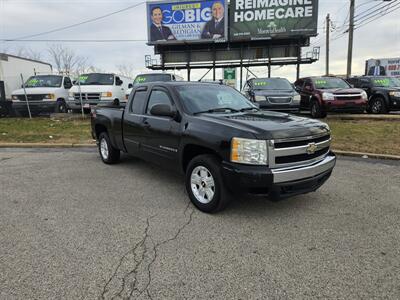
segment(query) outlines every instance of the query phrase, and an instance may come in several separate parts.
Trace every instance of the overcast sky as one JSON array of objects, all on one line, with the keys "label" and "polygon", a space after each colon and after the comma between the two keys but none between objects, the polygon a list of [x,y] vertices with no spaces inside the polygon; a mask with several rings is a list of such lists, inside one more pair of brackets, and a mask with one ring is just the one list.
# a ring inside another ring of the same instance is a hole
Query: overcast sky
[{"label": "overcast sky", "polygon": [[[142,2],[138,0],[86,0],[82,1],[74,0],[0,0],[0,39],[17,38],[46,31],[76,23],[122,9],[133,4]],[[147,36],[146,25],[146,14],[145,3],[136,7],[100,20],[62,31],[37,37],[39,39],[125,39],[146,40]],[[353,66],[353,74],[363,74],[365,60],[371,58],[381,58],[400,57],[400,9],[355,31]],[[105,71],[116,71],[116,64],[133,64],[139,73],[147,70],[144,65],[144,54],[153,54],[153,48],[142,42],[121,42],[119,43],[62,43],[67,46],[75,49],[76,53],[89,57],[91,64]],[[321,46],[325,43],[324,34],[324,19],[329,12],[337,30],[331,33],[334,38],[346,29],[344,24],[349,12],[349,0],[320,0],[318,37],[312,38],[311,42]],[[348,34],[332,42],[331,47],[331,74],[346,74],[347,44]],[[16,52],[20,47],[30,48],[43,53],[43,60],[46,60],[46,48],[52,43],[44,42],[0,42],[0,51]],[[301,66],[301,76],[318,75],[325,73],[325,47],[321,47],[320,61],[311,65]],[[295,66],[273,67],[273,76],[283,76],[291,80],[295,80]],[[373,0],[356,0],[356,14],[372,7],[379,2]],[[266,73],[266,67],[254,69],[254,73],[261,76]],[[192,80],[198,79],[204,72],[200,70],[192,73]],[[221,71],[217,71],[217,76],[221,76]],[[181,75],[185,76],[186,72],[182,71]],[[309,51],[305,48],[303,52]]]}]

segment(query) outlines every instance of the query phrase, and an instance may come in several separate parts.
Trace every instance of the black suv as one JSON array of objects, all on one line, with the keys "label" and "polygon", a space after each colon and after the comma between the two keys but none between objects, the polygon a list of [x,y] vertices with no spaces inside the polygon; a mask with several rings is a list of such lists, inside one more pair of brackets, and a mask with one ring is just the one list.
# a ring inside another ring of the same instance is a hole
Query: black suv
[{"label": "black suv", "polygon": [[387,113],[392,110],[400,110],[400,79],[394,77],[380,76],[364,76],[360,77],[353,77],[346,80],[355,87],[364,89],[367,93],[368,97],[368,103],[367,112],[377,114]]},{"label": "black suv", "polygon": [[242,93],[250,100],[257,103],[261,109],[265,109],[281,111],[299,112],[300,106],[300,96],[288,80],[284,78],[254,78],[247,81],[243,89]]}]

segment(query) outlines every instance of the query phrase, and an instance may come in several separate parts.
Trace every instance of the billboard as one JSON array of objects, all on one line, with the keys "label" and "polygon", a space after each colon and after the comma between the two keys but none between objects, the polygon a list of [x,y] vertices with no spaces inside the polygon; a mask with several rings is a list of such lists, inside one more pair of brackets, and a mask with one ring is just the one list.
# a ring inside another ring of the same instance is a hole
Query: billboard
[{"label": "billboard", "polygon": [[289,38],[295,36],[312,36],[317,34],[318,16],[318,0],[230,0],[230,41],[260,40],[278,38]]},{"label": "billboard", "polygon": [[370,59],[366,61],[366,70],[365,75],[378,76],[393,76],[400,77],[400,57],[396,58],[382,59]]},{"label": "billboard", "polygon": [[177,44],[187,42],[225,42],[227,39],[227,4],[226,0],[212,0],[208,1],[201,0],[199,1],[175,1],[147,2],[148,44],[152,45],[157,44]]}]

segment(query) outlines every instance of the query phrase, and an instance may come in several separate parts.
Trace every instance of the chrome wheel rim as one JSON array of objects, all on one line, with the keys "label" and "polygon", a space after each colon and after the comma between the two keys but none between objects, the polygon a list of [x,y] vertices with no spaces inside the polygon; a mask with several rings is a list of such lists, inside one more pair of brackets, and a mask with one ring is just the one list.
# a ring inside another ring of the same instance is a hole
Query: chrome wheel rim
[{"label": "chrome wheel rim", "polygon": [[108,147],[108,145],[105,139],[103,137],[100,142],[100,151],[103,158],[104,159],[108,159],[109,152]]},{"label": "chrome wheel rim", "polygon": [[381,101],[377,100],[375,101],[374,102],[372,106],[372,112],[375,113],[379,113],[381,111],[382,105]]},{"label": "chrome wheel rim", "polygon": [[212,201],[215,194],[215,182],[213,177],[211,173],[208,169],[203,166],[199,166],[194,168],[191,174],[191,187],[194,197],[195,195],[196,200],[203,204],[207,204]]}]

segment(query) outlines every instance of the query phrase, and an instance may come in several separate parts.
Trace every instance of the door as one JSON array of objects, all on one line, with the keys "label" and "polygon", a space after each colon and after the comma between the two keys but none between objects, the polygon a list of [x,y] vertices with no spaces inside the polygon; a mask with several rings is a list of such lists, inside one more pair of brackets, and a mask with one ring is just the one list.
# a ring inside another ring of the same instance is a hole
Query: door
[{"label": "door", "polygon": [[133,92],[134,94],[130,103],[125,108],[124,119],[122,120],[123,124],[123,135],[124,143],[128,153],[136,156],[140,156],[140,148],[144,140],[143,116],[145,105],[147,101],[147,97],[148,91],[147,87],[139,87]]},{"label": "door", "polygon": [[153,116],[150,111],[153,106],[157,104],[165,104],[170,106],[172,110],[176,110],[176,107],[171,96],[167,89],[156,86],[151,91],[143,120],[144,132],[144,139],[142,151],[146,159],[170,168],[174,168],[178,167],[178,151],[181,134],[181,124],[172,118],[163,116]]}]

